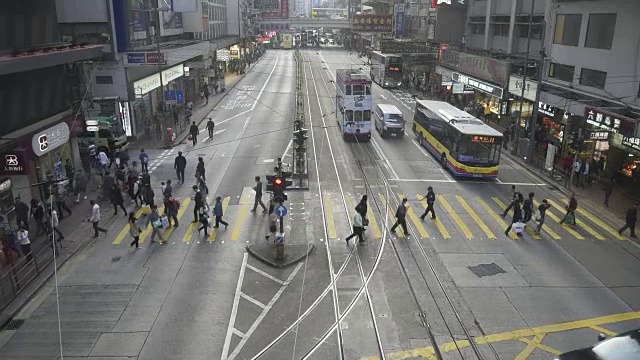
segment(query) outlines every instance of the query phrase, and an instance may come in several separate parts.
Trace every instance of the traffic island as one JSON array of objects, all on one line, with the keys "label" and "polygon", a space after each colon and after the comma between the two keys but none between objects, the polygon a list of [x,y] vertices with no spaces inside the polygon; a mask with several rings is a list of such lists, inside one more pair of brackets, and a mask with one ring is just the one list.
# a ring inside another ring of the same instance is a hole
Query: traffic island
[{"label": "traffic island", "polygon": [[278,255],[277,245],[270,243],[263,243],[247,246],[246,247],[247,252],[255,258],[271,267],[282,269],[304,260],[308,256],[314,251],[315,247],[313,244],[301,244],[281,245],[284,249],[284,256],[280,258]]}]

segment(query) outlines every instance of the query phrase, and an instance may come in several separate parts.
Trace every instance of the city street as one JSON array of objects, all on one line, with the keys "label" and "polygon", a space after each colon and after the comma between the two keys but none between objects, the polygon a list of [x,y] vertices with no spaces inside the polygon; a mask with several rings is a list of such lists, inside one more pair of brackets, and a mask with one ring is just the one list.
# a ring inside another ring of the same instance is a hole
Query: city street
[{"label": "city street", "polygon": [[[293,50],[269,50],[210,113],[216,125],[211,139],[203,121],[197,145],[188,140],[169,150],[147,150],[157,205],[161,203],[160,181],[173,180],[173,194],[180,199],[179,226],[164,231],[165,244],[151,242],[151,230],[142,232],[140,249],[131,248],[127,218],[119,213],[106,236],[101,236],[62,267],[57,276],[57,292],[53,279],[14,317],[25,321],[18,329],[0,332],[0,359],[59,359],[62,340],[64,359],[231,359],[303,359],[436,359],[549,359],[563,352],[596,343],[599,332],[608,335],[640,327],[640,245],[617,232],[622,221],[600,209],[580,202],[577,226],[559,225],[568,197],[506,153],[502,156],[497,180],[457,180],[416,141],[411,130],[415,101],[408,91],[373,87],[374,102],[397,105],[407,121],[404,138],[383,138],[375,130],[369,143],[344,142],[335,116],[335,71],[344,67],[370,72],[363,59],[336,47],[303,50],[308,139],[309,191],[288,191],[285,232],[292,243],[315,245],[315,251],[304,261],[282,270],[270,268],[247,254],[246,245],[264,243],[269,221],[260,207],[253,213],[255,176],[271,175],[279,157],[290,164],[297,68]],[[547,198],[551,206],[541,237],[528,228],[523,237],[503,234],[512,216],[502,217],[512,185],[523,194],[534,192],[537,203]],[[194,174],[198,156],[204,158],[210,205],[220,195],[228,228],[221,227],[205,237],[192,222]],[[365,245],[346,245],[355,208],[363,195],[368,195],[368,226]],[[401,230],[390,232],[397,206],[404,196],[408,199],[409,238]],[[419,218],[426,206],[424,197],[430,185],[436,193],[436,220]],[[188,159],[185,184],[178,184],[173,164],[179,150]],[[145,214],[126,198],[126,209]],[[58,310],[62,335],[58,335]]]}]

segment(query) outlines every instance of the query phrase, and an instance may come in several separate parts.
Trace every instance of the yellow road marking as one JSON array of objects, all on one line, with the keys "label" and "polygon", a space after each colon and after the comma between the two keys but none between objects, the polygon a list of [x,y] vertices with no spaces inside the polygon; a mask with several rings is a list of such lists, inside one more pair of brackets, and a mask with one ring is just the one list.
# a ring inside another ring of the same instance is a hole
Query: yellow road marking
[{"label": "yellow road marking", "polygon": [[[414,224],[414,225],[418,231],[418,232],[422,238],[429,238],[429,235],[427,231],[423,225],[422,222],[415,212],[411,206],[407,206],[407,214]],[[403,194],[399,194],[400,199],[401,199],[405,197]],[[410,205],[409,203],[406,204]]]},{"label": "yellow road marking", "polygon": [[375,238],[382,238],[382,233],[379,227],[375,218],[374,213],[371,206],[368,206],[367,215],[368,220],[369,218],[369,224],[373,231],[374,237]]},{"label": "yellow road marking", "polygon": [[[230,201],[230,197],[225,197],[222,201],[223,219],[227,209]],[[218,228],[212,228],[208,239],[209,242],[212,242],[216,240],[217,232]],[[213,222],[213,225],[215,225],[215,217],[212,211],[212,215],[211,218]]]},{"label": "yellow road marking", "polygon": [[604,334],[611,337],[615,337],[617,334],[607,329],[597,325],[592,325],[594,326],[590,326],[590,328],[596,331]]},{"label": "yellow road marking", "polygon": [[490,239],[496,239],[496,237],[493,233],[480,218],[470,206],[464,199],[461,195],[456,195],[457,200],[461,204],[476,223]]},{"label": "yellow road marking", "polygon": [[[179,222],[180,222],[192,198],[188,197],[184,199],[183,199],[179,208],[177,216]],[[163,237],[168,240],[171,235],[175,229],[176,228],[172,226],[163,233]]]},{"label": "yellow road marking", "polygon": [[189,244],[196,228],[200,226],[200,222],[191,222],[183,238],[183,242],[187,244]]},{"label": "yellow road marking", "polygon": [[[518,340],[528,343],[527,344],[525,348],[525,349],[520,352],[514,359],[515,360],[526,360],[533,352],[541,342],[544,337],[544,335],[536,335],[531,339],[522,338]],[[524,341],[527,340],[529,341]]]},{"label": "yellow road marking", "polygon": [[[495,213],[495,212],[484,200],[479,197],[476,197],[476,199],[495,220],[505,229],[506,229],[509,224],[499,215]],[[514,232],[509,232],[509,237],[514,240],[519,240],[518,236],[513,233]],[[497,199],[495,197],[494,201]],[[501,206],[499,205],[499,207],[503,207]]]},{"label": "yellow road marking", "polygon": [[[532,227],[527,224],[525,228],[530,235],[535,239],[539,240],[543,238],[540,235],[536,234]],[[507,205],[501,201],[498,197],[491,197],[494,201],[499,207],[504,208],[506,209]],[[524,216],[524,212],[523,210],[523,214]],[[517,234],[516,237],[517,239]]]},{"label": "yellow road marking", "polygon": [[[114,245],[119,245],[129,233],[129,224],[127,221],[127,223],[120,232],[112,243]],[[141,207],[136,211],[135,216],[138,220],[143,213],[143,209],[145,209]]]},{"label": "yellow road marking", "polygon": [[[531,328],[514,330],[506,332],[480,336],[475,339],[477,344],[481,345],[484,344],[516,340],[521,341],[527,344],[531,341],[527,337],[574,330],[585,328],[591,328],[607,324],[640,319],[640,312],[626,312],[599,317],[554,324],[540,326]],[[423,357],[426,358],[433,358],[435,352],[432,346],[400,351],[388,354],[385,354],[387,359],[394,360],[405,360]],[[448,352],[455,351],[462,348],[470,347],[469,340],[460,340],[439,345],[441,352]],[[560,351],[541,344],[535,346],[557,356]],[[363,358],[362,360],[379,360],[377,356]]]},{"label": "yellow road marking", "polygon": [[327,230],[329,239],[337,239],[337,232],[335,223],[334,214],[332,203],[329,195],[324,195],[324,203],[327,226]]},{"label": "yellow road marking", "polygon": [[[576,221],[577,225],[585,230],[597,239],[600,240],[605,240],[605,238],[600,234],[586,224],[582,221],[577,218],[577,215],[576,217]],[[562,207],[558,204],[552,200],[548,199],[548,202],[555,208],[562,213],[564,211],[566,211],[566,209]]]},{"label": "yellow road marking", "polygon": [[[151,234],[152,230],[152,226],[149,222],[141,234],[139,243],[141,244],[145,242],[146,238]],[[160,215],[161,218],[164,210],[164,206],[160,206],[159,208],[158,206],[158,212]]]},{"label": "yellow road marking", "polygon": [[[584,240],[584,237],[567,225],[564,225],[563,228],[570,233],[576,237],[577,239]],[[546,212],[546,216],[549,216],[550,218],[558,223],[562,220],[561,219],[550,211],[550,209],[549,208]],[[534,200],[534,204],[536,207],[539,206],[539,202]],[[549,231],[547,228],[547,232]]]},{"label": "yellow road marking", "polygon": [[236,241],[240,238],[247,216],[247,214],[251,206],[252,205],[240,205],[240,210],[235,222],[232,233],[231,238],[232,241]]},{"label": "yellow road marking", "polygon": [[[436,226],[442,235],[444,239],[449,239],[452,237],[451,236],[446,228],[442,223],[439,218],[435,217],[437,218],[432,220],[435,222]],[[427,210],[426,209],[428,205],[426,198],[423,197],[423,198],[420,202],[425,210]],[[420,196],[418,193],[417,197],[419,198]]]},{"label": "yellow road marking", "polygon": [[[618,231],[607,224],[588,211],[578,207],[577,212],[584,216],[588,219],[614,236],[617,240],[628,240],[619,234]],[[563,203],[568,204],[568,199],[562,199]]]},{"label": "yellow road marking", "polygon": [[537,348],[552,354],[556,355],[560,355],[562,352],[556,349],[536,341],[537,336],[532,339],[522,338],[518,339],[518,340],[527,344],[527,347],[532,346],[533,348]]},{"label": "yellow road marking", "polygon": [[453,209],[447,201],[442,195],[438,195],[438,198],[440,202],[454,220],[458,225],[464,234],[468,239],[473,239],[473,235],[466,225],[458,215]]}]

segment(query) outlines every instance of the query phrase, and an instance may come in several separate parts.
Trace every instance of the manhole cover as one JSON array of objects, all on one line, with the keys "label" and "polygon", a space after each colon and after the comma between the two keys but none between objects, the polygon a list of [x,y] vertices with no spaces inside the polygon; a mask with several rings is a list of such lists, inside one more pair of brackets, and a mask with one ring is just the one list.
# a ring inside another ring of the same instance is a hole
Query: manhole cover
[{"label": "manhole cover", "polygon": [[23,319],[13,319],[8,323],[4,329],[7,330],[16,330],[26,321]]},{"label": "manhole cover", "polygon": [[505,273],[507,272],[498,265],[494,263],[488,264],[482,264],[475,266],[469,266],[468,269],[472,271],[477,277],[481,277],[497,275],[498,274]]},{"label": "manhole cover", "polygon": [[121,260],[121,257],[119,256],[115,256],[117,257],[114,257],[110,260],[113,262],[117,262]]}]

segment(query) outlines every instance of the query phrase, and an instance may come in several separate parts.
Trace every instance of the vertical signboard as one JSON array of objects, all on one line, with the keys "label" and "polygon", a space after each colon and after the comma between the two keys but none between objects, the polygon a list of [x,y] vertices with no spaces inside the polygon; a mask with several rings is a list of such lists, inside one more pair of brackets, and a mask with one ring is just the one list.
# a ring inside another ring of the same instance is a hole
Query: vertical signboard
[{"label": "vertical signboard", "polygon": [[402,37],[404,32],[404,20],[405,6],[402,2],[401,4],[395,4],[395,36],[398,37]]}]

